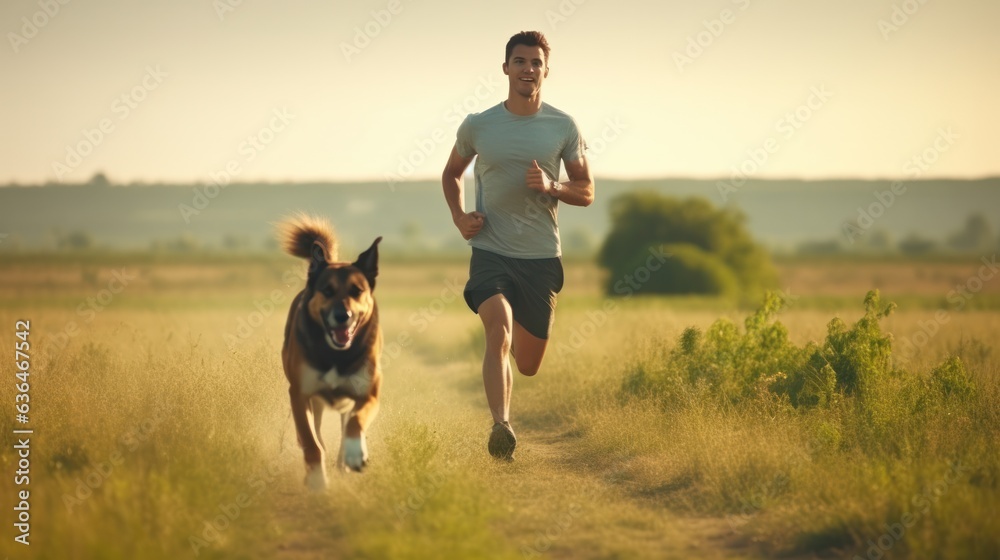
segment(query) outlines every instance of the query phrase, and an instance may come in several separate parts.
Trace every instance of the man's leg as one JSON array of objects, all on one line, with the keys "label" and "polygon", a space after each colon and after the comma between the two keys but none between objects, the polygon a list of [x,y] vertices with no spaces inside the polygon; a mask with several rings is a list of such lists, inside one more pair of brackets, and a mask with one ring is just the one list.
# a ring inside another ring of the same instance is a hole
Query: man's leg
[{"label": "man's leg", "polygon": [[515,321],[513,325],[512,350],[518,370],[522,374],[526,376],[534,376],[539,369],[546,349],[548,340],[539,338],[528,332],[525,328]]},{"label": "man's leg", "polygon": [[487,399],[494,421],[498,423],[508,422],[513,377],[508,354],[512,343],[513,319],[510,304],[502,294],[496,294],[483,302],[477,310],[484,326],[486,343],[482,373]]},{"label": "man's leg", "polygon": [[533,376],[539,371],[548,342],[548,338],[554,317],[557,293],[561,290],[563,282],[563,270],[560,258],[551,259],[525,260],[514,263],[515,270],[514,279],[517,296],[515,318],[513,325],[512,351],[518,369],[524,376]]},{"label": "man's leg", "polygon": [[508,421],[513,377],[509,357],[512,340],[512,311],[508,301],[501,293],[489,298],[479,306],[478,311],[483,322],[486,335],[486,347],[483,365],[483,379],[487,397],[494,423],[487,446],[490,454],[499,459],[511,460],[516,446],[516,438]]}]

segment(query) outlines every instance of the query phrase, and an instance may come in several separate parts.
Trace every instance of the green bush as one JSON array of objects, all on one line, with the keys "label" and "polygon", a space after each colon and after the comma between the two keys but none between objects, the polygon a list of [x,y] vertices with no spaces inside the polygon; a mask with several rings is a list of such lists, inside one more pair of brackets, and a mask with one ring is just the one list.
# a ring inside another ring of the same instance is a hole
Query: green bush
[{"label": "green bush", "polygon": [[686,328],[673,349],[663,354],[659,361],[637,364],[623,381],[623,393],[651,395],[669,405],[680,402],[694,394],[709,394],[729,403],[763,395],[780,398],[795,407],[830,407],[850,396],[868,435],[875,439],[918,416],[930,405],[946,398],[967,399],[975,395],[975,386],[960,360],[953,358],[936,368],[926,377],[891,369],[891,336],[882,333],[879,322],[896,308],[894,303],[882,304],[877,291],[870,291],[864,300],[865,314],[849,328],[839,317],[830,321],[826,338],[820,346],[811,342],[800,348],[789,341],[787,329],[775,317],[785,303],[779,294],[767,293],[759,310],[747,317],[742,331],[730,320],[723,318],[712,324],[704,335],[694,328]]},{"label": "green bush", "polygon": [[656,364],[642,364],[626,377],[624,388],[626,393],[653,394],[669,402],[681,400],[700,385],[710,392],[733,402],[757,394],[762,382],[768,391],[771,384],[781,385],[786,372],[802,369],[811,350],[797,348],[788,340],[786,327],[772,319],[784,303],[778,294],[768,293],[761,308],[746,319],[744,333],[729,319],[718,319],[703,336],[696,328],[687,328],[681,336],[678,346]]},{"label": "green bush", "polygon": [[890,369],[891,347],[891,337],[882,334],[879,324],[880,319],[889,315],[897,307],[891,303],[881,308],[878,291],[870,291],[864,300],[865,314],[850,330],[838,317],[828,323],[828,334],[820,355],[823,360],[830,365],[835,372],[837,385],[849,393],[863,392],[870,388],[873,378],[887,375]]},{"label": "green bush", "polygon": [[[611,202],[611,229],[599,253],[598,263],[611,272],[607,288],[608,294],[619,295],[633,292],[635,288],[627,289],[619,282],[646,265],[650,247],[669,253],[664,246],[672,246],[678,253],[671,269],[685,277],[675,282],[662,281],[643,283],[642,292],[657,292],[656,288],[665,289],[657,293],[723,293],[731,289],[731,275],[741,292],[757,293],[776,284],[776,273],[765,251],[753,241],[745,227],[743,214],[730,209],[716,209],[706,199],[692,198],[681,200],[649,192],[623,194]],[[730,276],[719,271],[727,267]]]},{"label": "green bush", "polygon": [[[716,256],[690,244],[671,244],[658,247],[648,247],[640,250],[624,268],[628,271],[624,277],[612,276],[609,280],[608,291],[614,293],[631,290],[635,293],[674,294],[735,295],[739,293],[739,283],[731,269]],[[662,255],[662,259],[651,261],[651,255],[655,260],[655,255]],[[650,266],[651,262],[656,269]]]},{"label": "green bush", "polygon": [[953,357],[931,371],[931,386],[945,399],[952,397],[960,399],[966,399],[975,395],[976,388],[962,361],[957,357]]}]

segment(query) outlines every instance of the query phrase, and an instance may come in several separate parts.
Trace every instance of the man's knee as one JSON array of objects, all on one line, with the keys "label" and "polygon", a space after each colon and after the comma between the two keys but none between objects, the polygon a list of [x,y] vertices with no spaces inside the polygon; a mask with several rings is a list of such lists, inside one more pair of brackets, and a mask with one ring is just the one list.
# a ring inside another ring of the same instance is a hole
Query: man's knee
[{"label": "man's knee", "polygon": [[540,368],[541,362],[541,357],[530,357],[520,358],[515,354],[514,358],[519,372],[523,375],[528,376],[534,376]]},{"label": "man's knee", "polygon": [[505,356],[511,348],[512,338],[511,327],[499,321],[485,326],[486,344],[487,352],[498,353]]}]

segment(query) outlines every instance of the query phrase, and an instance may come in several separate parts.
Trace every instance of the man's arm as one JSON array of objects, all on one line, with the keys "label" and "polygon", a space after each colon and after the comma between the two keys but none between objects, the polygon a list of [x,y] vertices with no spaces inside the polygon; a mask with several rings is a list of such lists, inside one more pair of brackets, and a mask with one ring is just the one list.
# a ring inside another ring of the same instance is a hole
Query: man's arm
[{"label": "man's arm", "polygon": [[452,217],[453,222],[467,241],[479,233],[483,225],[484,217],[480,212],[465,213],[464,207],[463,182],[462,178],[466,169],[471,162],[474,156],[463,157],[458,152],[454,146],[442,175],[442,183],[444,195]]},{"label": "man's arm", "polygon": [[594,182],[585,156],[578,159],[564,162],[569,181],[561,183],[558,190],[551,187],[550,180],[543,170],[539,168],[536,161],[528,170],[526,178],[528,187],[534,190],[546,193],[567,204],[586,207],[594,201]]}]

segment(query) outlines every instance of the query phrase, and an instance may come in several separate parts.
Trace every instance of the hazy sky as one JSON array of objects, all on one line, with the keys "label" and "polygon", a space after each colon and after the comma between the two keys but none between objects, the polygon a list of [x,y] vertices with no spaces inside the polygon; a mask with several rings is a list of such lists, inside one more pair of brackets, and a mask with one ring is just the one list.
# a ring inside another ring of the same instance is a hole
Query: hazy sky
[{"label": "hazy sky", "polygon": [[551,70],[542,99],[574,116],[590,143],[594,174],[607,177],[727,176],[737,167],[756,177],[915,177],[976,177],[1000,174],[998,92],[1000,88],[1000,2],[989,0],[843,0],[828,2],[793,0],[627,1],[587,0],[444,2],[431,0],[295,1],[231,0],[3,0],[0,13],[6,43],[0,53],[3,71],[0,182],[83,181],[100,169],[114,181],[206,181],[230,167],[237,180],[338,180],[439,177],[463,114],[486,109],[507,97],[506,77],[502,75],[503,48],[510,35],[525,28],[545,31],[552,47]]}]

